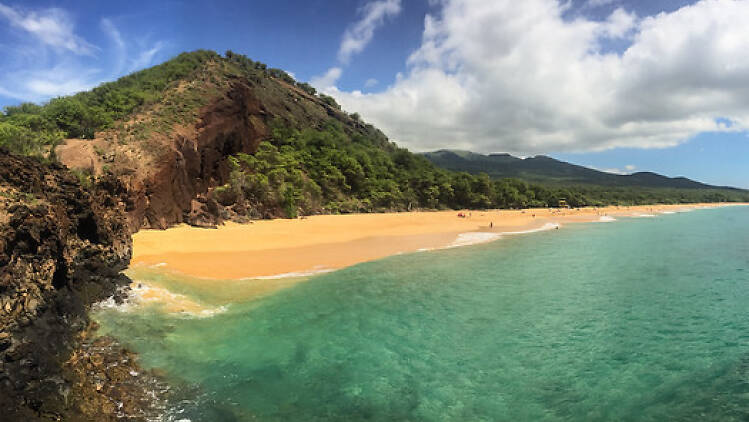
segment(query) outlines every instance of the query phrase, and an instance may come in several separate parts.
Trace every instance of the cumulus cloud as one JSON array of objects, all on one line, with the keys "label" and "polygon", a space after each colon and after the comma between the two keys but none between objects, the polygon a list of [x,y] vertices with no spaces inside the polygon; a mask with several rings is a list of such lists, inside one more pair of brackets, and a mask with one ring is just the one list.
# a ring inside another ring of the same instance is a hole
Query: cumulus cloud
[{"label": "cumulus cloud", "polygon": [[636,14],[628,12],[622,8],[617,8],[607,19],[604,24],[600,26],[601,34],[604,36],[612,38],[620,38],[626,36],[631,31],[636,28],[637,20]]},{"label": "cumulus cloud", "polygon": [[618,175],[623,175],[628,174],[628,173],[618,168],[603,168],[597,167],[590,165],[585,166],[585,167],[602,172]]},{"label": "cumulus cloud", "polygon": [[636,166],[632,165],[626,165],[623,169],[617,168],[600,168],[592,166],[587,166],[587,167],[600,171],[613,174],[622,175],[627,175],[631,174],[636,170]]},{"label": "cumulus cloud", "polygon": [[159,42],[146,46],[136,46],[129,43],[111,19],[101,18],[99,28],[112,44],[104,48],[92,44],[76,33],[73,17],[63,9],[25,9],[13,8],[0,3],[0,21],[7,20],[11,25],[0,26],[0,37],[16,39],[12,44],[1,46],[3,59],[0,63],[0,95],[22,101],[40,102],[53,97],[82,91],[131,71],[150,65],[157,53],[163,49],[165,43]]},{"label": "cumulus cloud", "polygon": [[345,32],[338,53],[338,58],[341,63],[348,63],[352,55],[361,52],[372,40],[375,30],[383,24],[386,18],[398,15],[401,11],[401,0],[380,0],[367,3],[361,10],[362,14],[361,19],[349,27]]},{"label": "cumulus cloud", "polygon": [[312,85],[323,91],[331,90],[336,91],[335,85],[338,80],[342,74],[342,69],[339,67],[332,67],[323,75],[312,78],[310,82]]},{"label": "cumulus cloud", "polygon": [[[670,13],[641,18],[618,8],[603,22],[579,17],[568,21],[563,17],[566,4],[555,0],[443,0],[440,11],[426,16],[422,42],[407,61],[407,71],[385,90],[373,94],[329,90],[347,110],[356,111],[400,143],[417,150],[457,148],[486,152],[506,151],[521,154],[602,150],[617,147],[655,148],[673,146],[703,131],[745,131],[749,126],[749,24],[749,1],[703,0]],[[601,46],[610,38],[625,38],[629,45],[621,52],[605,52]],[[719,117],[731,124],[718,123]]]}]

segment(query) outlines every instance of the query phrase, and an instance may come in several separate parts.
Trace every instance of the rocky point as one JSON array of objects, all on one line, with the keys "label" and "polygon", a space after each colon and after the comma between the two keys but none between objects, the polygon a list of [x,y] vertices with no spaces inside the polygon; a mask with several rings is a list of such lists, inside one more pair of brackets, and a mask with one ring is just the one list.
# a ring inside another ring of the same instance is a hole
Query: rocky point
[{"label": "rocky point", "polygon": [[[118,385],[126,385],[129,374],[138,372],[136,363],[118,347],[98,348],[83,334],[91,324],[86,313],[93,303],[112,296],[130,281],[121,272],[129,263],[132,247],[130,233],[120,197],[122,190],[116,180],[103,179],[94,185],[84,187],[75,176],[60,165],[43,163],[34,158],[16,156],[0,149],[0,413],[2,421],[65,420],[114,420],[123,416],[122,407],[134,400],[116,400]],[[107,390],[96,388],[96,383],[107,380]],[[117,365],[102,365],[114,359],[119,359]],[[143,411],[132,413],[143,416]],[[119,365],[118,372],[111,370]]]}]

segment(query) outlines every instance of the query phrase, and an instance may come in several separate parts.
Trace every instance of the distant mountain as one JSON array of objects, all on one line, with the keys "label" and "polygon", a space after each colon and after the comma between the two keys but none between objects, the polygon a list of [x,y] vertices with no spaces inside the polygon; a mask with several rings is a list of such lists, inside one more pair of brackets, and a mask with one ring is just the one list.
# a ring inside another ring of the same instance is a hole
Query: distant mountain
[{"label": "distant mountain", "polygon": [[540,155],[523,159],[507,154],[493,154],[485,155],[466,151],[448,150],[440,150],[421,154],[439,167],[454,171],[461,171],[473,174],[484,173],[495,179],[508,178],[516,178],[537,183],[559,185],[591,185],[621,187],[671,188],[688,189],[734,189],[734,188],[714,186],[691,180],[684,177],[677,177],[673,178],[650,172],[639,172],[628,175],[613,174],[557,160],[547,156]]},{"label": "distant mountain", "polygon": [[[464,152],[442,151],[421,156],[399,147],[373,126],[362,121],[357,113],[345,113],[332,97],[319,93],[307,83],[295,81],[288,73],[229,51],[222,55],[200,49],[77,94],[39,105],[28,103],[7,107],[0,114],[0,145],[17,154],[37,156],[66,165],[84,187],[104,182],[126,212],[128,228],[134,232],[142,228],[163,228],[182,223],[211,228],[227,219],[236,221],[304,215],[430,209],[555,207],[563,201],[572,206],[712,202],[749,202],[749,191],[717,189],[685,179],[671,179],[643,172],[630,176],[617,176],[543,157],[521,159],[504,154],[486,156]],[[437,165],[496,178],[441,169]]]}]

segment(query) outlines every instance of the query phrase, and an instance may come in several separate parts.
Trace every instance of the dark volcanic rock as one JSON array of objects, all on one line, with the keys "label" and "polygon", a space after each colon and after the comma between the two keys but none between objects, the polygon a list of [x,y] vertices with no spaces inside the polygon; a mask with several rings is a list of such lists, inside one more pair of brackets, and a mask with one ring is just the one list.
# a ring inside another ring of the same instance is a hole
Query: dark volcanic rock
[{"label": "dark volcanic rock", "polygon": [[[127,221],[118,197],[123,191],[116,180],[104,180],[95,186],[84,189],[73,175],[57,164],[46,165],[33,158],[14,156],[0,149],[0,417],[3,421],[28,420],[87,420],[86,416],[69,409],[76,394],[70,367],[63,369],[70,360],[72,351],[81,347],[79,335],[88,324],[86,312],[92,303],[113,295],[118,287],[130,281],[120,273],[129,263],[132,246]],[[99,414],[94,420],[111,420],[113,415]]]},{"label": "dark volcanic rock", "polygon": [[[164,401],[158,399],[168,394],[168,387],[151,373],[143,370],[137,364],[135,355],[125,350],[111,337],[89,337],[88,330],[80,334],[80,341],[68,360],[63,365],[63,376],[70,388],[64,396],[66,402],[62,412],[52,413],[61,416],[63,420],[134,420],[138,421],[153,420],[164,412]],[[91,331],[95,332],[96,326],[92,324]]]}]

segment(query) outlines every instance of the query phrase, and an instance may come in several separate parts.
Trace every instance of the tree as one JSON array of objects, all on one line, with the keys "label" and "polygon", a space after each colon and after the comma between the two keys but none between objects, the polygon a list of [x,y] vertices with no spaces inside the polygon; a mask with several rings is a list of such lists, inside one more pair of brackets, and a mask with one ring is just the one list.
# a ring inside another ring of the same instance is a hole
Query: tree
[{"label": "tree", "polygon": [[23,155],[43,155],[46,149],[53,147],[63,139],[60,132],[37,132],[21,126],[17,126],[6,122],[0,122],[0,146],[8,148],[12,152]]},{"label": "tree", "polygon": [[315,88],[308,83],[304,82],[300,83],[297,83],[297,86],[308,94],[314,96],[317,92]]},{"label": "tree", "polygon": [[324,94],[320,94],[320,99],[326,104],[330,106],[340,110],[341,106],[338,104],[334,98],[328,95]]}]

